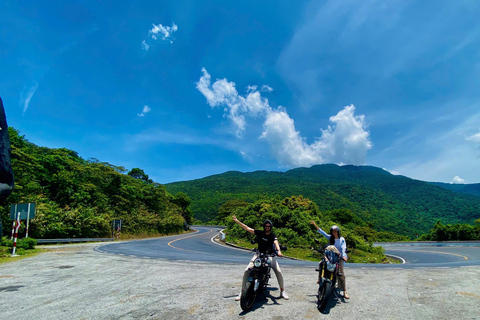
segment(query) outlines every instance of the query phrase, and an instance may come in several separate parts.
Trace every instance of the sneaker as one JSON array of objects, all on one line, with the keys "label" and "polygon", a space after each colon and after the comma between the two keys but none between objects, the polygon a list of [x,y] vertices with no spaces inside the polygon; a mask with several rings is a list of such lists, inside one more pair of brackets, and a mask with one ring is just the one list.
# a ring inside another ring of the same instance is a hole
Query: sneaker
[{"label": "sneaker", "polygon": [[235,301],[240,301],[241,299],[241,292],[239,295],[235,297]]},{"label": "sneaker", "polygon": [[283,292],[282,290],[281,294],[281,298],[286,299],[284,300],[289,300],[289,297],[284,290]]}]

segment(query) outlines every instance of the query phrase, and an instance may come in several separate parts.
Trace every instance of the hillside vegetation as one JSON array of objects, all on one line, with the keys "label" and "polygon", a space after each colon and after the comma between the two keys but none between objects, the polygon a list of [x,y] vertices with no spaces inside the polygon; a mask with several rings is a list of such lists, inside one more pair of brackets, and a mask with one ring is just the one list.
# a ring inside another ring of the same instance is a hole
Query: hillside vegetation
[{"label": "hillside vegetation", "polygon": [[150,180],[143,170],[135,168],[128,172],[123,168],[93,159],[84,160],[74,151],[62,148],[54,149],[36,146],[28,141],[13,128],[9,128],[10,141],[12,149],[12,164],[15,180],[15,188],[11,195],[0,205],[0,209],[5,235],[9,232],[8,227],[12,223],[9,218],[10,204],[36,202],[36,217],[30,222],[29,236],[36,238],[87,237],[100,237],[111,236],[113,219],[123,219],[122,232],[133,234],[164,234],[177,233],[183,230],[185,222],[190,223],[191,213],[188,208],[190,201],[185,194],[179,193],[174,196],[167,192],[164,186]]},{"label": "hillside vegetation", "polygon": [[250,246],[249,241],[255,237],[233,222],[232,215],[236,215],[240,221],[255,229],[262,229],[262,223],[268,218],[274,225],[273,231],[276,235],[280,243],[288,247],[287,255],[295,257],[319,261],[320,255],[311,248],[319,246],[315,243],[315,239],[319,239],[322,245],[327,244],[327,240],[317,232],[310,222],[314,221],[324,230],[328,233],[330,228],[334,223],[341,226],[341,234],[346,240],[348,248],[352,251],[349,255],[349,262],[366,263],[384,263],[388,262],[381,247],[373,247],[371,243],[374,239],[378,241],[403,241],[408,239],[388,232],[377,232],[369,227],[348,209],[337,209],[322,213],[314,202],[301,196],[291,196],[283,199],[279,197],[261,199],[252,203],[236,200],[230,200],[220,207],[217,223],[226,225],[226,240],[242,246]]},{"label": "hillside vegetation", "polygon": [[283,172],[260,171],[245,173],[232,171],[195,180],[165,184],[170,193],[183,192],[192,200],[191,207],[194,217],[205,222],[216,220],[220,206],[229,200],[236,199],[251,203],[266,197],[301,195],[317,204],[321,213],[337,209],[348,209],[369,226],[378,231],[388,231],[414,238],[429,231],[437,221],[450,224],[461,223],[470,224],[480,217],[480,198],[470,195],[456,192],[425,182],[391,174],[382,169],[369,166],[341,166],[330,164],[312,166],[312,168],[299,168]]},{"label": "hillside vegetation", "polygon": [[444,188],[452,191],[457,192],[473,195],[479,197],[480,197],[480,183],[472,184],[454,184],[448,183],[432,182],[430,183]]}]

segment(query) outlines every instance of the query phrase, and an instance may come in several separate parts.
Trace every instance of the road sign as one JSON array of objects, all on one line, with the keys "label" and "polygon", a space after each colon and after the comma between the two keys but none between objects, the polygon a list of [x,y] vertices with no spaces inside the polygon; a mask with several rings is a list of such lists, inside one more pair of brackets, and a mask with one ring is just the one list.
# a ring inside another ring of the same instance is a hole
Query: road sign
[{"label": "road sign", "polygon": [[113,222],[113,230],[116,231],[121,231],[122,221],[121,219],[114,219]]},{"label": "road sign", "polygon": [[16,220],[17,218],[17,213],[20,212],[20,220],[33,219],[35,216],[35,203],[21,203],[19,204],[13,204],[11,205],[10,218],[12,220]]},{"label": "road sign", "polygon": [[118,240],[119,240],[120,236],[121,229],[122,223],[123,221],[120,219],[114,219],[112,225],[113,229],[112,233],[112,237]]}]

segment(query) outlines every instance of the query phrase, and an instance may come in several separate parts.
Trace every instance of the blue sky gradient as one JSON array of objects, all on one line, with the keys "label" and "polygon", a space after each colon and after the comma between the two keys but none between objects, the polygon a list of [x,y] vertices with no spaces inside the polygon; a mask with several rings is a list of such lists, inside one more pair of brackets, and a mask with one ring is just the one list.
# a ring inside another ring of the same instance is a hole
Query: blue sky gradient
[{"label": "blue sky gradient", "polygon": [[228,171],[283,170],[323,163],[371,165],[419,180],[461,183],[480,183],[480,4],[476,1],[362,1],[346,0],[324,1],[201,1],[7,1],[0,2],[0,94],[5,106],[8,124],[17,129],[30,141],[40,146],[74,149],[85,159],[93,158],[129,169],[140,167],[155,181],[161,183],[195,179]]}]

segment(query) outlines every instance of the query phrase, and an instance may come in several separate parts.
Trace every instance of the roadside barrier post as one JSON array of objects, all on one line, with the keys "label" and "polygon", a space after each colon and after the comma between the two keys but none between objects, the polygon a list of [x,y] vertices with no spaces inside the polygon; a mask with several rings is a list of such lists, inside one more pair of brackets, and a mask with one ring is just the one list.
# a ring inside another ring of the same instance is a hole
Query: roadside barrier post
[{"label": "roadside barrier post", "polygon": [[[14,232],[16,223],[16,219],[13,219],[14,220],[13,223],[12,227],[11,240],[13,240],[14,236]],[[17,204],[16,204],[12,205],[12,206],[15,214],[19,214],[17,212]],[[12,219],[12,218],[11,216],[10,219]]]},{"label": "roadside barrier post", "polygon": [[19,213],[17,218],[15,232],[15,236],[13,245],[13,249],[12,256],[15,256],[17,240],[19,227],[20,227],[20,213]]},{"label": "roadside barrier post", "polygon": [[26,230],[26,234],[25,238],[28,238],[29,221],[30,213],[30,203],[28,203],[27,217]]},{"label": "roadside barrier post", "polygon": [[14,235],[16,224],[16,220],[14,220],[12,226],[11,240],[13,241]]}]

